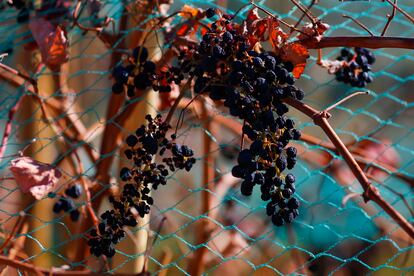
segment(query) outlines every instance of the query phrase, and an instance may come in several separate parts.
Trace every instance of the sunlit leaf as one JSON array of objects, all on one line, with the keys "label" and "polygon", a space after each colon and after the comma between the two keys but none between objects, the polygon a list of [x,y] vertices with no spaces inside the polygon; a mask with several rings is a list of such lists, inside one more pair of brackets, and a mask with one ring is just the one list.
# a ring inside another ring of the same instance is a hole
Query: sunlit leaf
[{"label": "sunlit leaf", "polygon": [[306,64],[307,58],[309,58],[309,52],[307,48],[301,44],[299,43],[288,43],[284,45],[283,46],[281,51],[282,55],[282,59],[285,61],[289,61],[293,63],[294,67],[294,68],[292,73],[295,78],[299,78],[304,71]]}]

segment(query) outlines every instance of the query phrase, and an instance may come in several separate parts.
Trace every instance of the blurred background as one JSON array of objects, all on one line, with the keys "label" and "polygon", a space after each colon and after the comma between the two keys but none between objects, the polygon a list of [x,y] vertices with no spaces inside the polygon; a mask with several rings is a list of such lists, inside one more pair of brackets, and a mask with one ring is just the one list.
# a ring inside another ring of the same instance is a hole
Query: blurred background
[{"label": "blurred background", "polygon": [[[224,112],[215,111],[212,117],[202,120],[189,109],[184,112],[184,123],[178,132],[178,140],[194,149],[198,161],[191,173],[178,173],[171,176],[167,185],[154,192],[155,203],[150,216],[117,247],[118,253],[111,264],[112,272],[135,272],[138,264],[142,267],[142,259],[146,260],[148,272],[176,275],[188,274],[189,263],[199,247],[207,248],[205,254],[205,273],[213,275],[235,275],[314,274],[357,275],[361,274],[390,275],[411,274],[414,269],[413,242],[387,214],[371,202],[363,203],[361,187],[336,153],[323,145],[328,140],[322,131],[306,117],[292,108],[290,113],[302,132],[316,139],[316,143],[300,141],[296,144],[300,154],[298,164],[293,171],[297,179],[297,195],[301,204],[299,216],[290,226],[275,228],[265,214],[265,204],[257,191],[249,199],[240,194],[238,181],[228,174],[236,161],[240,143],[240,133],[235,133],[224,121],[231,118]],[[305,72],[296,84],[306,92],[304,102],[322,110],[355,91],[370,91],[369,95],[358,96],[331,110],[331,124],[350,149],[358,154],[357,158],[367,161],[364,170],[375,176],[373,184],[379,189],[383,197],[412,223],[414,203],[414,105],[413,86],[414,56],[412,50],[402,49],[373,49],[376,59],[373,69],[374,82],[362,89],[337,82],[334,76],[316,64],[317,50],[312,50]],[[93,32],[85,33],[77,28],[70,28],[68,35],[70,42],[70,57],[67,68],[67,85],[70,89],[62,96],[62,91],[56,85],[56,74],[47,69],[37,73],[42,94],[51,98],[66,98],[69,103],[66,113],[71,114],[85,126],[83,136],[98,155],[100,149],[108,104],[111,94],[111,50],[106,47]],[[85,240],[86,234],[65,215],[54,215],[52,211],[54,200],[47,198],[35,201],[30,196],[21,194],[13,181],[0,181],[0,227],[4,238],[11,230],[21,210],[27,212],[27,229],[15,239],[25,249],[15,258],[44,267],[67,265],[95,269],[94,257],[75,261],[71,242]],[[0,162],[0,169],[4,177],[10,175],[7,168],[14,154],[31,144],[25,153],[42,162],[57,164],[64,174],[64,181],[69,182],[77,175],[70,168],[55,133],[42,121],[38,105],[28,97],[19,108],[5,157]],[[388,3],[381,1],[351,1],[323,0],[312,6],[312,13],[330,26],[325,36],[368,36],[367,32],[343,15],[351,16],[364,24],[376,35],[380,34],[393,7]],[[26,23],[16,23],[17,10],[5,6],[0,12],[0,53],[10,53],[2,62],[32,75],[40,61],[40,53],[27,47],[33,39]],[[26,91],[23,85],[12,85],[4,79],[0,81],[0,126],[4,126],[11,108]],[[146,113],[167,112],[159,109],[158,93],[149,92],[121,131],[124,137],[140,125]],[[262,0],[254,2],[294,25],[302,14],[290,1]],[[185,4],[200,8],[219,7],[233,13],[249,1],[211,0],[174,1],[168,11],[178,10]],[[398,11],[387,32],[386,36],[414,37],[414,25]],[[100,13],[114,18],[116,33],[122,6],[119,1],[103,1],[103,8]],[[110,152],[116,157],[110,170],[111,183],[117,183],[119,167],[125,162],[120,150]],[[209,219],[211,228],[208,242],[198,245],[197,232],[204,219]],[[204,160],[215,161],[209,165],[214,169],[215,178],[213,183],[203,183],[202,165]],[[86,176],[94,176],[97,165],[90,161],[84,151],[79,150]],[[414,3],[410,0],[399,0],[397,5],[414,16]],[[322,50],[324,59],[335,59],[342,48],[328,48]],[[210,194],[212,208],[206,213],[202,212],[201,199],[205,193]],[[149,238],[146,253],[136,249],[142,247],[137,240],[144,231]],[[206,134],[211,140],[211,150],[206,157],[203,150],[203,138]],[[158,46],[151,41],[154,59],[159,58]],[[244,17],[249,8],[244,8],[239,15],[240,19]],[[128,31],[140,29],[131,22]],[[209,131],[205,129],[206,120],[211,122]],[[311,1],[302,0],[302,4],[309,5]],[[180,111],[171,124],[176,124]],[[82,19],[88,23],[87,12]],[[105,202],[101,210],[110,206]]]}]

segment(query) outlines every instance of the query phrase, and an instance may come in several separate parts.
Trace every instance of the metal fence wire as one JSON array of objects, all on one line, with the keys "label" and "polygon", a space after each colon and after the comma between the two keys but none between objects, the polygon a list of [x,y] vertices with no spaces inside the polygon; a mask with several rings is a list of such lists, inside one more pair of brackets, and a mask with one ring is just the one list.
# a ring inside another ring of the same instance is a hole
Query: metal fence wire
[{"label": "metal fence wire", "polygon": [[[62,174],[56,194],[62,193],[66,186],[84,180],[91,185],[95,183],[116,192],[120,167],[127,162],[123,154],[124,143],[101,156],[101,142],[113,134],[103,132],[108,123],[124,138],[144,122],[145,114],[167,113],[168,109],[160,109],[159,93],[147,92],[122,126],[108,116],[113,99],[111,73],[113,68],[131,48],[124,38],[135,32],[147,32],[137,23],[151,1],[136,1],[135,15],[113,45],[121,45],[121,52],[106,46],[94,31],[86,32],[70,24],[66,26],[70,47],[68,64],[58,72],[40,66],[41,54],[32,47],[34,40],[27,22],[17,23],[16,18],[19,12],[2,1],[0,13],[0,53],[9,53],[1,62],[38,79],[38,86],[46,102],[50,102],[49,121],[65,122],[64,128],[73,138],[56,131],[42,118],[42,110],[33,96],[33,86],[13,75],[1,70],[0,91],[0,138],[15,104],[25,95],[17,108],[4,157],[0,161],[2,179],[0,183],[0,229],[3,275],[32,273],[4,261],[11,260],[61,273],[66,269],[99,272],[102,268],[109,273],[138,273],[144,270],[154,274],[171,275],[192,275],[191,264],[202,250],[203,273],[214,275],[332,274],[339,275],[373,274],[377,275],[412,274],[414,269],[413,239],[379,206],[360,197],[363,190],[336,150],[328,145],[329,139],[310,119],[291,107],[289,113],[306,138],[296,143],[299,152],[298,163],[293,171],[297,180],[297,197],[300,201],[299,216],[292,224],[276,228],[265,214],[265,205],[256,189],[251,197],[241,196],[238,179],[232,177],[230,172],[235,163],[240,146],[240,123],[226,112],[215,109],[214,114],[206,117],[197,101],[182,113],[183,122],[178,131],[178,141],[194,149],[197,162],[191,173],[181,172],[169,175],[168,184],[151,193],[155,203],[150,212],[135,228],[129,228],[124,241],[117,245],[115,257],[106,261],[84,253],[90,229],[84,221],[72,222],[68,213],[54,214],[52,210],[56,200],[49,195],[36,200],[30,194],[22,193],[15,181],[11,180],[10,163],[19,151],[39,161],[58,167]],[[356,96],[332,109],[330,123],[358,161],[364,163],[364,172],[373,176],[372,184],[379,190],[383,198],[412,224],[414,203],[414,106],[413,85],[414,57],[412,49],[381,48],[372,50],[377,59],[372,69],[374,81],[365,88],[354,88],[337,80],[316,64],[318,50],[311,50],[305,71],[296,84],[305,91],[304,102],[321,110],[357,91],[369,91],[369,95]],[[362,23],[375,37],[380,35],[395,4],[408,15],[414,14],[413,0],[387,1],[349,1],[323,0],[314,4],[311,9],[313,14],[331,26],[323,36],[330,37],[371,35],[354,21]],[[256,4],[293,25],[304,14],[293,2],[301,2],[305,8],[313,1],[293,1],[257,0]],[[204,1],[188,0],[169,3],[169,14],[187,5],[203,9],[214,7],[233,13],[249,2],[245,0]],[[101,1],[100,18],[109,17],[115,21],[105,28],[110,34],[118,34],[123,6],[122,0]],[[406,15],[397,10],[386,34],[391,37],[414,38],[414,25]],[[158,42],[153,35],[147,45],[155,60],[159,57],[159,45],[163,43],[161,33]],[[323,58],[335,60],[342,47],[322,49]],[[106,179],[94,179],[97,170],[108,158],[113,160],[106,168]],[[87,212],[86,194],[74,202],[84,217]],[[87,25],[98,17],[89,18],[85,3],[79,23]],[[71,164],[70,157],[76,149],[82,165],[81,169]],[[203,173],[206,165],[214,176],[209,183],[204,183]],[[51,1],[67,5],[72,12],[77,1]],[[108,200],[104,199],[97,214],[110,208]],[[244,18],[251,7],[244,6],[237,18]],[[63,109],[53,108],[53,101],[64,102]],[[177,125],[179,110],[173,116],[172,125]],[[200,243],[200,230],[208,237]],[[34,9],[43,1],[33,1]],[[205,198],[210,201],[205,213]],[[122,108],[126,108],[134,102],[126,102]],[[204,152],[206,143],[210,152]],[[30,21],[35,17],[32,9]],[[80,142],[73,139],[77,134]]]}]

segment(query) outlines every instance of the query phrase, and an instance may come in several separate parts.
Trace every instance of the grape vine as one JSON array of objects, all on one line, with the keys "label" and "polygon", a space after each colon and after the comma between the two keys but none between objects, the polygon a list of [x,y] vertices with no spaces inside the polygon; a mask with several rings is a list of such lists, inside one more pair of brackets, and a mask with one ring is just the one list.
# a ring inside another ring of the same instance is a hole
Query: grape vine
[{"label": "grape vine", "polygon": [[[299,140],[301,135],[293,119],[287,117],[289,109],[285,102],[290,98],[296,101],[301,101],[306,93],[295,85],[295,77],[292,73],[296,66],[279,51],[270,51],[251,40],[244,21],[241,25],[234,22],[234,16],[223,13],[216,9],[209,9],[201,13],[203,18],[216,19],[204,29],[199,43],[172,45],[178,56],[174,64],[159,68],[149,57],[148,49],[141,45],[133,49],[127,58],[115,67],[112,73],[114,81],[112,91],[116,94],[126,93],[126,97],[133,98],[140,91],[150,88],[161,93],[170,93],[173,89],[172,85],[180,85],[184,79],[190,83],[196,96],[205,95],[211,98],[218,106],[223,105],[230,114],[243,122],[242,141],[246,137],[251,141],[250,145],[241,149],[238,154],[237,163],[232,169],[233,176],[242,180],[240,190],[243,196],[252,196],[255,186],[259,186],[262,200],[266,202],[266,212],[275,226],[281,226],[294,220],[299,214],[299,202],[294,195],[296,191],[294,175],[286,170],[293,170],[297,160],[297,149],[289,144],[291,140]],[[135,166],[122,168],[120,172],[120,179],[127,182],[120,196],[109,198],[114,208],[103,213],[98,228],[91,231],[89,243],[92,253],[96,256],[105,255],[111,258],[115,253],[114,247],[125,235],[124,226],[136,226],[138,218],[147,215],[154,201],[150,194],[151,190],[166,184],[169,172],[179,169],[189,171],[195,162],[192,150],[186,146],[175,143],[175,133],[170,140],[166,138],[167,132],[170,128],[169,121],[163,121],[161,114],[154,118],[147,115],[148,124],[138,128],[135,134],[127,137],[126,142],[130,148],[124,154]],[[336,79],[361,88],[371,81],[370,66],[375,60],[374,54],[363,48],[355,48],[355,53],[348,49],[343,49],[338,60],[344,64],[336,73]],[[155,155],[163,155],[168,151],[170,156],[163,158],[161,163],[155,163],[154,159]],[[290,43],[289,47],[296,47]]]}]

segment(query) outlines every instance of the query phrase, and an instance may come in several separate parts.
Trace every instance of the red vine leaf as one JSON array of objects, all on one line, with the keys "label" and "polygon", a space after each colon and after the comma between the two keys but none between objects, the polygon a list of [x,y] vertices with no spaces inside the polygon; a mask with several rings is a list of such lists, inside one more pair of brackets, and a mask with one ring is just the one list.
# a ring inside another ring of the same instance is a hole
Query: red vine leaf
[{"label": "red vine leaf", "polygon": [[245,28],[244,32],[246,36],[247,35],[249,43],[252,47],[258,42],[266,40],[268,28],[267,21],[266,19],[257,19],[259,20],[250,21],[246,21],[245,24]]},{"label": "red vine leaf", "polygon": [[281,55],[283,60],[292,62],[294,66],[292,73],[295,78],[299,78],[304,71],[306,64],[307,58],[309,58],[309,52],[307,48],[301,44],[296,42],[292,42],[294,43],[288,43],[284,45],[283,46],[281,50]]},{"label": "red vine leaf", "polygon": [[40,199],[47,195],[55,186],[62,175],[60,171],[50,165],[33,159],[29,157],[19,157],[11,160],[10,169],[14,177],[17,184],[23,193],[30,192],[36,199]]},{"label": "red vine leaf", "polygon": [[33,36],[40,50],[42,58],[43,63],[50,67],[55,67],[60,65],[68,61],[69,57],[68,48],[69,44],[67,39],[66,34],[62,27],[58,26],[56,27],[49,22],[45,19],[41,17],[36,17],[30,20],[29,26]]},{"label": "red vine leaf", "polygon": [[252,22],[261,18],[260,17],[258,14],[258,9],[256,8],[252,8],[248,13],[246,19],[247,22]]},{"label": "red vine leaf", "polygon": [[177,36],[184,36],[188,34],[189,34],[189,33],[191,29],[191,27],[187,24],[182,24],[178,29],[176,32]]},{"label": "red vine leaf", "polygon": [[264,41],[268,38],[265,37],[267,37],[268,23],[266,19],[263,19],[256,21],[254,27],[254,34],[258,39],[260,41]]},{"label": "red vine leaf", "polygon": [[278,50],[281,44],[284,43],[288,36],[279,26],[279,22],[274,18],[269,16],[268,18],[261,19],[257,13],[257,9],[255,8],[248,13],[246,21],[244,22],[245,28],[245,32],[248,37],[250,45],[253,47],[258,42],[266,41],[268,40],[275,50]]},{"label": "red vine leaf", "polygon": [[279,26],[279,22],[274,18],[269,16],[268,20],[269,32],[269,40],[273,48],[277,53],[278,51],[281,46],[286,40],[288,36]]},{"label": "red vine leaf", "polygon": [[268,29],[267,19],[261,19],[259,16],[257,12],[257,8],[254,8],[249,11],[245,21],[243,23],[244,33],[247,37],[250,45],[254,47],[256,43],[262,41],[266,40],[266,33]]}]

